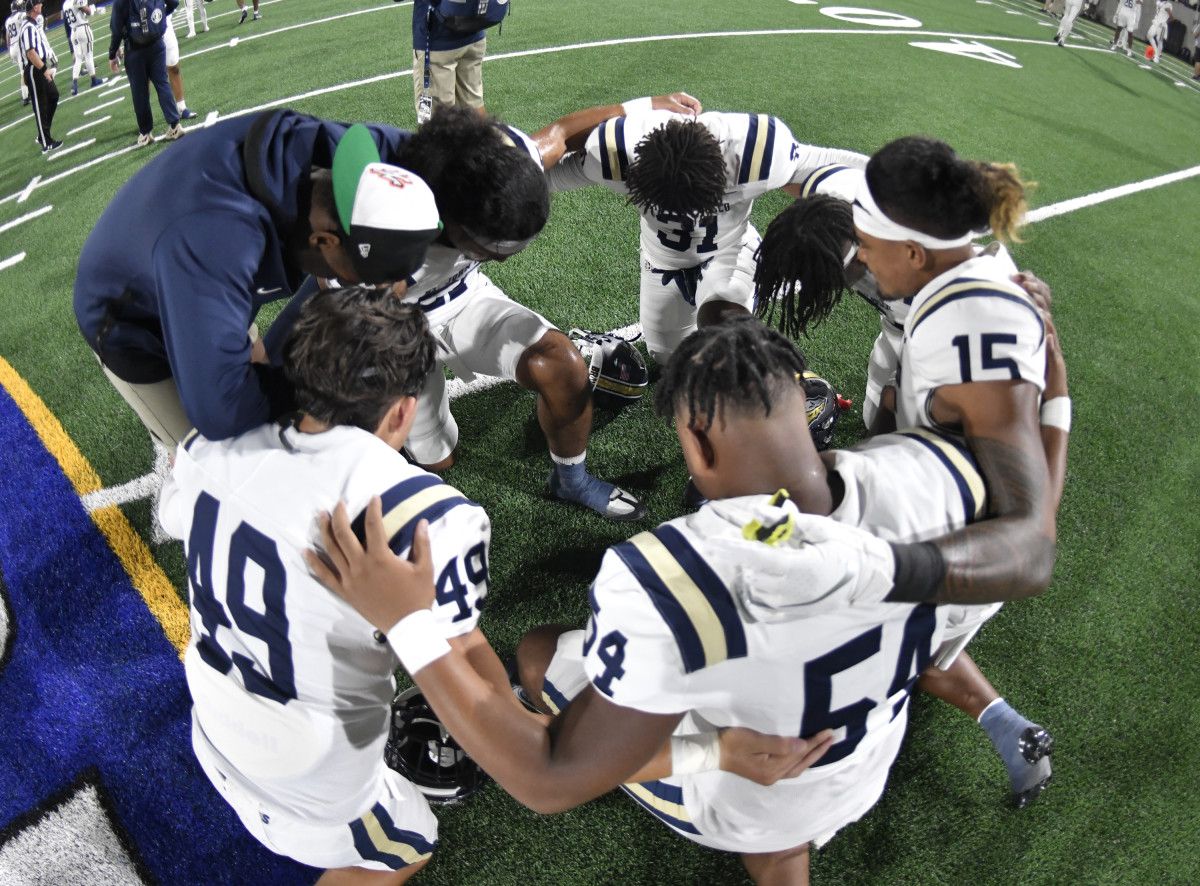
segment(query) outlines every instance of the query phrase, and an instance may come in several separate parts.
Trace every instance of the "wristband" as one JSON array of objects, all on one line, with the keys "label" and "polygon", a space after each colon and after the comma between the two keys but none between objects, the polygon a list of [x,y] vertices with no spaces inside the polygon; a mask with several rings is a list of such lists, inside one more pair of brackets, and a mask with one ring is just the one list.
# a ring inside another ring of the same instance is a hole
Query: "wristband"
[{"label": "wristband", "polygon": [[409,614],[389,630],[386,635],[389,644],[398,657],[405,670],[412,676],[428,665],[450,652],[450,647],[436,623],[431,609],[423,609]]},{"label": "wristband", "polygon": [[684,736],[672,736],[670,740],[672,765],[672,775],[684,775],[717,770],[720,764],[719,732],[709,732]]},{"label": "wristband", "polygon": [[1072,411],[1072,403],[1069,396],[1059,396],[1043,402],[1040,412],[1040,422],[1042,426],[1048,426],[1057,428],[1069,433],[1071,425]]},{"label": "wristband", "polygon": [[940,550],[931,541],[921,543],[901,544],[889,543],[895,560],[893,588],[885,598],[886,602],[920,603],[929,599],[939,587],[945,576],[945,562]]},{"label": "wristband", "polygon": [[628,116],[633,113],[637,113],[652,110],[652,103],[653,99],[650,97],[642,97],[636,99],[624,102],[622,106],[625,115]]}]

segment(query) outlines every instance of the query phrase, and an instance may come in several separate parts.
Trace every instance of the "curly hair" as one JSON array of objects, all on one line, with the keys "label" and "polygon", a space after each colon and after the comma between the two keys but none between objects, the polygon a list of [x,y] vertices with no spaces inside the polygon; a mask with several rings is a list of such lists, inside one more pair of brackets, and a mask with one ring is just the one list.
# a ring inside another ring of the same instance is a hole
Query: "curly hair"
[{"label": "curly hair", "polygon": [[543,229],[549,216],[550,202],[548,185],[543,171],[521,144],[516,144],[498,121],[483,118],[473,109],[438,104],[431,119],[420,127],[400,149],[396,163],[423,178],[434,194],[440,216],[444,222],[469,226],[473,231],[498,240],[523,240],[533,237]]},{"label": "curly hair", "polygon": [[797,390],[800,377],[807,367],[804,356],[789,339],[750,316],[734,316],[718,324],[702,327],[685,339],[674,353],[657,386],[654,407],[657,414],[669,420],[686,404],[689,428],[710,427],[718,420],[723,421],[725,409],[754,410],[759,406],[767,416],[784,393]]},{"label": "curly hair", "polygon": [[825,319],[839,302],[846,288],[844,262],[847,245],[857,242],[851,207],[841,198],[818,194],[798,199],[779,214],[768,226],[755,256],[756,316],[773,325],[777,307],[779,311],[777,329],[794,339]]},{"label": "curly hair", "polygon": [[388,290],[359,286],[318,292],[305,303],[283,346],[283,367],[286,378],[295,386],[296,407],[327,426],[352,425],[374,433],[389,408],[400,398],[418,395],[434,366],[436,346],[422,311],[414,305],[405,304]]},{"label": "curly hair", "polygon": [[997,164],[961,159],[947,143],[924,137],[910,136],[888,143],[873,155],[866,169],[866,179],[876,203],[893,220],[927,234],[950,240],[972,231],[982,231],[990,227],[994,236],[1001,241],[1020,240],[1016,235],[1026,212],[1026,190],[1037,185],[1023,182],[1012,164]]},{"label": "curly hair", "polygon": [[694,120],[675,118],[646,135],[635,148],[635,156],[627,170],[625,180],[630,202],[642,210],[653,214],[670,213],[692,218],[714,215],[724,202],[727,185],[727,170],[719,141],[705,126]]}]

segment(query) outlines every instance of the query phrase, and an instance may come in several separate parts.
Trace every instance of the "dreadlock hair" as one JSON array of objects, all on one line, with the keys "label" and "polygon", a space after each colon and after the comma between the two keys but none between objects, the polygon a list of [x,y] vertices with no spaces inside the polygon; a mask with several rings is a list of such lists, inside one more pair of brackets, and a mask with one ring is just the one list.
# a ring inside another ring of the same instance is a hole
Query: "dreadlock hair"
[{"label": "dreadlock hair", "polygon": [[845,291],[844,259],[847,245],[857,242],[850,204],[834,196],[818,194],[797,200],[781,212],[769,225],[756,253],[755,288],[755,314],[771,325],[779,308],[778,330],[792,338],[808,334],[808,328],[826,319]]},{"label": "dreadlock hair", "polygon": [[705,126],[694,120],[675,118],[646,135],[635,148],[635,155],[626,172],[625,180],[630,202],[643,211],[654,214],[671,213],[691,218],[699,218],[716,214],[724,202],[727,180],[726,166],[719,141]]},{"label": "dreadlock hair", "polygon": [[297,408],[328,426],[349,425],[375,433],[389,408],[400,398],[419,395],[435,361],[435,343],[421,309],[403,302],[386,289],[356,286],[318,292],[305,303],[282,348],[284,374],[294,386]]},{"label": "dreadlock hair", "polygon": [[866,179],[875,202],[886,215],[898,223],[938,238],[951,239],[990,227],[994,236],[1001,241],[1020,241],[1015,232],[1023,224],[1026,207],[1026,188],[1036,184],[1023,182],[1013,164],[997,164],[961,159],[947,143],[924,137],[910,136],[893,141],[876,152],[867,165]]},{"label": "dreadlock hair", "polygon": [[439,104],[432,115],[400,149],[396,163],[423,178],[434,194],[439,214],[444,222],[468,226],[475,232],[495,240],[523,240],[537,235],[546,224],[550,207],[549,190],[544,172],[522,145],[516,144],[497,120],[480,117],[476,110]]},{"label": "dreadlock hair", "polygon": [[710,427],[718,420],[723,422],[725,411],[731,409],[748,412],[760,411],[768,416],[783,394],[803,389],[799,379],[807,367],[804,356],[789,339],[750,316],[735,316],[718,323],[700,328],[685,339],[674,353],[658,384],[654,403],[656,414],[669,420],[686,404],[689,428]]}]

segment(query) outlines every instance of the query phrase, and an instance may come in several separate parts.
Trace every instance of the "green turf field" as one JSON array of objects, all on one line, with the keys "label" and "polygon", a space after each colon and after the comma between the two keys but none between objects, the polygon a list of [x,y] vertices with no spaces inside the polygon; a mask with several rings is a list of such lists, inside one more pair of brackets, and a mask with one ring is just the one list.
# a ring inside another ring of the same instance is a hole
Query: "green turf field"
[{"label": "green turf field", "polygon": [[[882,802],[812,859],[815,884],[1193,884],[1200,881],[1199,653],[1200,508],[1193,483],[1200,474],[1200,308],[1195,280],[1200,249],[1200,86],[1174,57],[1157,67],[1107,51],[1112,31],[1081,18],[1068,51],[1051,44],[1056,24],[1028,0],[889,0],[870,16],[810,0],[705,0],[665,3],[517,0],[501,34],[490,32],[484,79],[488,110],[528,132],[581,107],[678,90],[692,92],[708,109],[765,112],[782,117],[801,141],[869,152],[893,138],[915,132],[945,139],[967,157],[1014,162],[1036,186],[1030,203],[1038,209],[1188,169],[1196,174],[1036,221],[1012,255],[1049,282],[1070,375],[1075,414],[1054,584],[1042,598],[1011,605],[986,626],[970,650],[1003,695],[1056,736],[1054,785],[1027,811],[1008,810],[1005,772],[980,729],[941,703],[915,698],[909,735]],[[137,132],[125,81],[69,97],[69,54],[61,29],[53,30],[63,97],[53,131],[67,146],[48,160],[39,155],[9,67],[0,68],[0,226],[53,207],[0,233],[0,263],[24,251],[25,259],[0,269],[0,352],[58,418],[108,487],[150,472],[155,455],[138,420],[106,382],[76,328],[70,299],[79,250],[112,194],[139,166],[171,145],[132,149]],[[321,116],[414,126],[408,2],[263,0],[263,21],[239,27],[231,2],[210,3],[211,32],[180,42],[188,105],[203,116],[285,105]],[[454,401],[462,437],[459,463],[445,478],[487,508],[493,522],[491,595],[481,626],[503,658],[531,625],[585,619],[587,586],[605,548],[631,532],[547,499],[543,491],[549,464],[529,393],[503,384]],[[441,812],[441,847],[417,882],[446,884],[737,883],[746,880],[739,861],[677,839],[622,796],[611,795],[567,814],[542,818],[520,807],[493,785],[472,802]],[[637,321],[637,219],[610,193],[592,189],[555,196],[549,226],[523,254],[486,271],[504,290],[565,328],[615,329]],[[645,527],[677,515],[686,472],[671,429],[654,417],[649,397],[618,415],[599,412],[587,460],[592,470],[642,496],[651,510]],[[812,366],[857,403],[862,397],[868,351],[879,326],[870,308],[851,298],[804,345]],[[181,545],[153,543],[154,555],[185,598]],[[753,218],[761,231],[787,200],[778,193],[759,200]],[[150,541],[149,503],[143,499],[123,506],[133,525]],[[864,432],[856,410],[840,422],[835,442],[847,446]],[[108,28],[102,12],[96,19],[98,69],[104,70]]]}]

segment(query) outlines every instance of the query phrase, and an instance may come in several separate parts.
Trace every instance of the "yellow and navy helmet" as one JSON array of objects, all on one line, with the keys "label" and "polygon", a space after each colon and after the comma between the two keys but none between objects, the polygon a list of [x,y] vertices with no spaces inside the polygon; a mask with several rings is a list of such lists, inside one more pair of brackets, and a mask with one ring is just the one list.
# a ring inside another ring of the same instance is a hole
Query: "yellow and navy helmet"
[{"label": "yellow and navy helmet", "polygon": [[449,734],[419,690],[413,687],[398,694],[392,705],[392,723],[384,754],[387,765],[413,783],[432,805],[448,805],[473,795],[481,789],[488,777]]},{"label": "yellow and navy helmet", "polygon": [[828,382],[811,371],[805,371],[801,380],[804,386],[806,395],[806,410],[809,427],[816,448],[819,452],[829,447],[832,441],[835,424],[840,413],[839,398],[836,392]]},{"label": "yellow and navy helmet", "polygon": [[589,375],[593,388],[593,399],[598,405],[615,410],[642,397],[648,385],[649,377],[645,362],[639,351],[628,341],[613,335],[572,328],[569,335],[586,355],[590,345],[590,358]]}]

